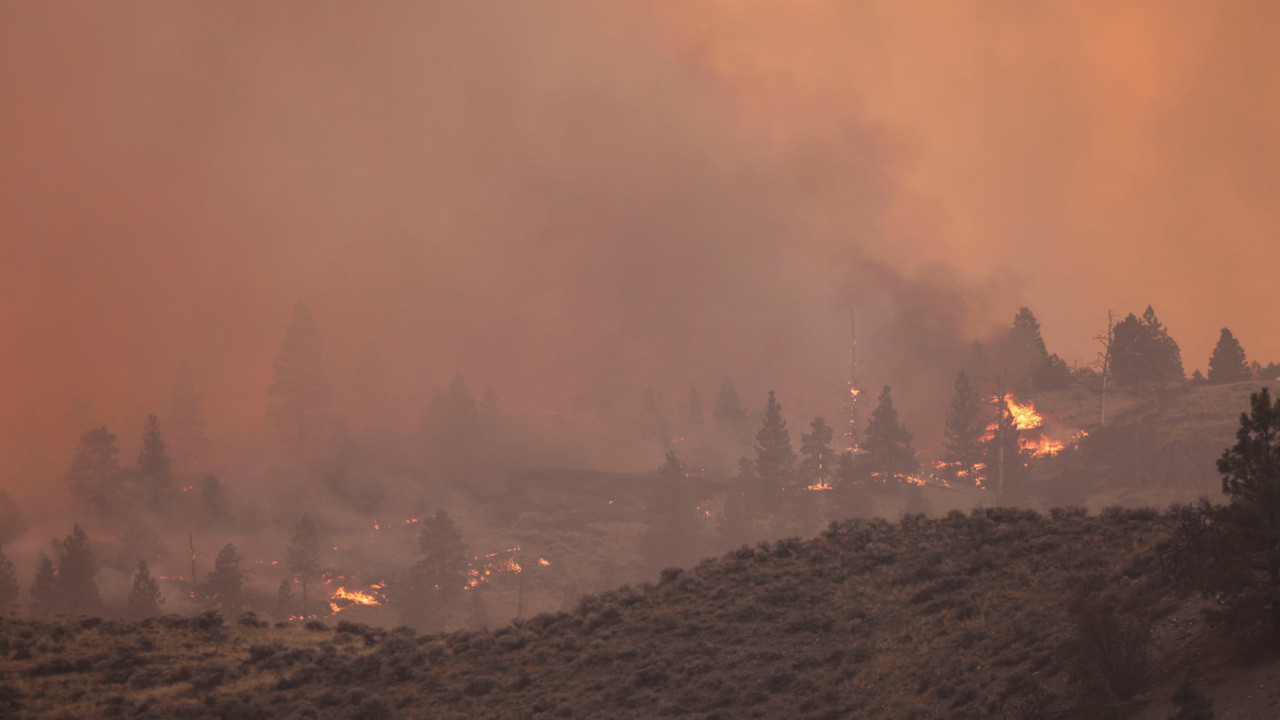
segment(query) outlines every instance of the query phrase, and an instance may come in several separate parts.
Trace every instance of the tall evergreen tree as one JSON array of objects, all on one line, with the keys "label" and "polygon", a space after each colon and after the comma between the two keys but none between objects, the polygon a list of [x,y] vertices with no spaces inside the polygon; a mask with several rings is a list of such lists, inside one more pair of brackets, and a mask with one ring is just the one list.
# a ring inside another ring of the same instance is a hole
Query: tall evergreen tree
[{"label": "tall evergreen tree", "polygon": [[1268,388],[1251,395],[1250,412],[1241,415],[1236,444],[1218,460],[1217,467],[1223,478],[1223,493],[1229,496],[1228,504],[1213,509],[1210,555],[1214,561],[1207,564],[1203,578],[1205,591],[1220,601],[1224,609],[1219,617],[1247,627],[1256,624],[1268,626],[1273,644],[1280,645],[1280,400],[1273,403]]},{"label": "tall evergreen tree", "polygon": [[770,391],[764,415],[762,429],[756,434],[756,471],[764,488],[770,493],[780,491],[792,484],[795,476],[795,464],[796,456],[791,443],[785,421],[782,416],[780,404],[776,400],[774,392]]},{"label": "tall evergreen tree", "polygon": [[139,561],[137,570],[128,599],[126,613],[131,620],[140,620],[160,614],[160,607],[164,602],[159,587],[158,581],[152,577],[145,561]]},{"label": "tall evergreen tree", "polygon": [[93,614],[100,611],[101,600],[95,579],[96,563],[92,548],[86,534],[80,526],[76,523],[71,534],[65,538],[61,546],[61,556],[57,573],[57,586],[65,611],[71,614]]},{"label": "tall evergreen tree", "polygon": [[646,507],[646,531],[642,538],[642,553],[651,566],[658,569],[672,565],[684,565],[696,559],[700,550],[703,517],[697,506],[697,497],[684,471],[684,467],[673,451],[668,451],[664,462],[650,487]]},{"label": "tall evergreen tree", "polygon": [[755,470],[754,462],[743,456],[739,461],[739,471],[737,477],[729,483],[723,511],[717,520],[717,530],[727,545],[736,546],[755,540],[758,534],[757,519],[760,509],[759,494],[759,477]]},{"label": "tall evergreen tree", "polygon": [[828,484],[834,473],[837,456],[831,445],[834,435],[832,428],[828,426],[823,418],[817,417],[810,423],[810,432],[801,436],[801,459],[799,467],[799,486],[806,487],[817,483]]},{"label": "tall evergreen tree", "polygon": [[77,501],[91,509],[100,517],[105,517],[109,508],[120,498],[121,471],[115,456],[118,452],[115,442],[116,436],[104,427],[91,429],[82,435],[72,465],[64,477]]},{"label": "tall evergreen tree", "polygon": [[207,475],[201,483],[197,510],[197,514],[204,523],[214,526],[224,523],[230,519],[230,503],[220,481],[213,475]]},{"label": "tall evergreen tree", "polygon": [[234,544],[227,543],[216,556],[213,570],[207,575],[204,589],[206,597],[224,614],[230,614],[239,610],[242,600],[245,572],[241,565],[242,556],[237,553]]},{"label": "tall evergreen tree", "polygon": [[19,585],[15,575],[12,563],[0,550],[0,615],[11,613],[16,609],[20,593]]},{"label": "tall evergreen tree", "polygon": [[459,530],[448,513],[438,508],[433,516],[423,521],[419,544],[424,555],[409,571],[401,583],[400,601],[402,621],[407,625],[421,629],[438,630],[443,628],[446,614],[456,608],[467,585],[469,565],[466,545]]},{"label": "tall evergreen tree", "polygon": [[483,424],[481,411],[463,376],[458,371],[453,378],[447,391],[436,393],[427,417],[427,433],[432,444],[452,455],[467,456],[481,449],[481,440]]},{"label": "tall evergreen tree", "polygon": [[1030,309],[1024,306],[1019,309],[1008,336],[1008,373],[1016,387],[1023,389],[1032,389],[1037,375],[1049,356],[1041,333],[1040,324]]},{"label": "tall evergreen tree", "polygon": [[748,419],[748,411],[743,405],[735,385],[729,377],[725,376],[717,393],[713,415],[716,429],[719,433],[740,442],[747,435]]},{"label": "tall evergreen tree", "polygon": [[946,451],[944,459],[949,480],[971,483],[979,482],[977,466],[983,462],[982,440],[987,424],[984,415],[982,402],[973,388],[965,370],[961,369],[957,375],[954,395],[945,421],[944,434],[944,444]]},{"label": "tall evergreen tree", "polygon": [[38,615],[57,614],[62,612],[64,606],[63,597],[58,586],[57,574],[53,561],[43,553],[39,554],[37,561],[37,570],[32,584],[29,591],[31,602],[31,612]]},{"label": "tall evergreen tree", "polygon": [[323,438],[330,421],[330,403],[326,372],[323,359],[323,343],[314,318],[305,303],[300,301],[295,305],[293,317],[286,327],[285,339],[274,363],[274,378],[268,389],[270,401],[267,417],[269,427],[286,446],[295,450],[311,449]]},{"label": "tall evergreen tree", "polygon": [[286,563],[289,570],[301,585],[304,612],[308,603],[308,589],[310,579],[318,573],[320,568],[320,544],[316,524],[305,514],[298,522],[290,545],[286,551]]},{"label": "tall evergreen tree", "polygon": [[865,432],[862,447],[866,469],[873,477],[883,481],[910,475],[918,471],[919,464],[911,444],[915,434],[910,432],[900,423],[898,414],[892,403],[890,386],[885,385],[879,397],[878,405],[873,411]]},{"label": "tall evergreen tree", "polygon": [[1220,337],[1209,361],[1209,368],[1207,378],[1210,384],[1221,384],[1232,383],[1252,379],[1252,374],[1249,369],[1244,350],[1241,345],[1228,328],[1223,327],[1220,332]]},{"label": "tall evergreen tree", "polygon": [[171,465],[166,443],[160,431],[157,416],[149,414],[142,436],[142,445],[138,459],[138,467],[136,475],[143,499],[153,510],[160,511],[170,506],[173,500]]},{"label": "tall evergreen tree", "polygon": [[193,374],[189,366],[184,363],[179,367],[173,386],[170,391],[166,419],[167,434],[180,473],[185,475],[198,468],[203,456],[207,442],[204,430],[206,425],[201,398],[196,388]]},{"label": "tall evergreen tree", "polygon": [[682,427],[686,432],[696,432],[701,430],[705,423],[701,399],[696,387],[691,386],[686,402],[680,413],[680,419]]},{"label": "tall evergreen tree", "polygon": [[21,536],[27,529],[27,525],[21,511],[11,496],[5,491],[0,488],[0,545],[9,543]]},{"label": "tall evergreen tree", "polygon": [[1169,335],[1156,316],[1150,305],[1140,318],[1131,313],[1113,327],[1110,349],[1110,367],[1112,376],[1118,385],[1130,386],[1143,384],[1160,385],[1183,381],[1185,377],[1179,346]]}]

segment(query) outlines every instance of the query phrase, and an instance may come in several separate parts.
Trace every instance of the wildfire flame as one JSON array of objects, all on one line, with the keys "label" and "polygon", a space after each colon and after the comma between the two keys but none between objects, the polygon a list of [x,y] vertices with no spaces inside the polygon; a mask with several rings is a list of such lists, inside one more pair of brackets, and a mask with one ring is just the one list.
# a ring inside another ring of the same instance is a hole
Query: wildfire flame
[{"label": "wildfire flame", "polygon": [[806,486],[805,490],[814,491],[825,491],[834,489],[834,486],[824,480],[820,480],[813,484]]}]

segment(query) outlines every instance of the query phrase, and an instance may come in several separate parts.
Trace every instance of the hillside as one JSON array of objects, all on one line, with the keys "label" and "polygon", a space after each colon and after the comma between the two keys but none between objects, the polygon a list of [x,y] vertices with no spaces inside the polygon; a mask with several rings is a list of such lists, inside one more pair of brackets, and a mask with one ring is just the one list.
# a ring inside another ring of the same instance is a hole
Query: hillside
[{"label": "hillside", "polygon": [[11,717],[271,718],[611,718],[622,717],[777,718],[1034,718],[1067,707],[1079,693],[1078,670],[1094,667],[1071,610],[1084,610],[1096,627],[1126,630],[1152,623],[1150,708],[1159,707],[1184,664],[1179,660],[1200,622],[1190,599],[1160,569],[1170,521],[1155,512],[1112,510],[1095,517],[1076,510],[1045,515],[1018,510],[982,509],[934,520],[846,521],[807,543],[793,540],[741,549],[683,572],[670,569],[655,586],[626,587],[583,599],[574,613],[543,615],[485,632],[422,636],[343,623],[335,627],[169,616],[132,625],[94,619],[6,620],[0,626],[0,693]]}]

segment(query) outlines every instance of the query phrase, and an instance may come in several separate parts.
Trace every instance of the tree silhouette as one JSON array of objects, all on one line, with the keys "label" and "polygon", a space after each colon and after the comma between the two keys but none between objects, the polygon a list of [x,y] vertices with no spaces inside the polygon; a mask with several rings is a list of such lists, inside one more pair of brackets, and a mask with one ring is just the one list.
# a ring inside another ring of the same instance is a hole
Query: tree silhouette
[{"label": "tree silhouette", "polygon": [[100,610],[101,600],[95,580],[96,563],[91,545],[86,534],[80,526],[76,523],[71,534],[65,538],[61,546],[61,555],[57,573],[56,587],[61,599],[61,604],[68,614],[93,614]]},{"label": "tree silhouette", "polygon": [[19,585],[15,575],[12,563],[2,551],[0,551],[0,614],[7,614],[13,612],[16,608],[20,593]]},{"label": "tree silhouette", "polygon": [[138,567],[128,599],[126,613],[131,620],[140,620],[160,614],[160,607],[164,602],[157,580],[152,577],[145,561],[138,561]]},{"label": "tree silhouette", "polygon": [[197,511],[198,516],[204,523],[215,526],[226,522],[230,517],[230,504],[226,494],[219,480],[214,475],[207,475],[201,483]]},{"label": "tree silhouette", "polygon": [[206,597],[224,614],[231,614],[241,607],[245,573],[240,564],[243,557],[237,553],[234,544],[227,543],[216,556],[213,570],[207,575],[204,589]]},{"label": "tree silhouette", "polygon": [[21,536],[27,529],[27,525],[19,508],[11,496],[5,490],[0,490],[0,545],[9,543]]},{"label": "tree silhouette", "polygon": [[950,480],[962,480],[969,483],[979,482],[977,465],[983,462],[982,438],[986,430],[982,401],[974,390],[965,370],[961,369],[957,375],[954,395],[945,421],[944,436],[946,472]]},{"label": "tree silhouette", "polygon": [[1207,379],[1210,384],[1221,384],[1237,382],[1252,378],[1243,348],[1228,328],[1223,327],[1220,332],[1220,337],[1210,358]]},{"label": "tree silhouette", "polygon": [[62,612],[63,604],[63,598],[58,586],[57,574],[53,561],[41,552],[37,561],[37,570],[31,587],[29,591],[31,600],[31,610],[33,614],[54,614]]},{"label": "tree silhouette", "polygon": [[1131,313],[1113,327],[1110,349],[1110,370],[1117,384],[1127,386],[1142,384],[1160,385],[1183,381],[1185,377],[1179,347],[1162,326],[1149,305],[1140,318]]},{"label": "tree silhouette", "polygon": [[176,457],[180,474],[186,474],[198,467],[206,445],[204,430],[206,424],[200,396],[196,389],[193,373],[184,362],[179,368],[169,395],[168,411],[165,417],[171,449]]},{"label": "tree silhouette", "polygon": [[717,530],[727,545],[736,546],[751,541],[757,536],[757,520],[760,508],[760,481],[753,461],[743,456],[739,461],[739,473],[730,483],[726,495],[724,508],[717,520]]},{"label": "tree silhouette", "polygon": [[424,555],[409,571],[401,582],[400,603],[402,621],[411,627],[422,629],[443,629],[446,614],[456,607],[468,582],[469,565],[466,545],[462,540],[461,533],[448,513],[438,508],[433,516],[424,520],[420,538],[420,547]]},{"label": "tree silhouette", "polygon": [[702,429],[705,422],[701,398],[696,387],[691,386],[685,405],[680,410],[679,417],[683,431],[696,432]]},{"label": "tree silhouette", "polygon": [[818,483],[827,484],[833,475],[837,456],[831,446],[834,436],[832,428],[826,424],[823,418],[819,417],[810,422],[810,432],[801,436],[801,459],[799,467],[800,486],[805,487]]},{"label": "tree silhouette", "polygon": [[756,435],[756,457],[755,468],[764,489],[771,494],[782,490],[792,484],[795,476],[794,467],[796,456],[792,447],[785,421],[782,416],[780,404],[776,400],[774,392],[770,390],[764,415],[762,428]]},{"label": "tree silhouette", "polygon": [[312,449],[323,438],[330,420],[328,383],[322,355],[323,343],[313,316],[305,303],[300,301],[295,305],[293,317],[286,327],[286,335],[274,364],[274,378],[268,389],[268,395],[271,400],[267,413],[268,426],[287,447],[296,450]]},{"label": "tree silhouette", "polygon": [[900,479],[916,472],[920,468],[911,444],[915,434],[910,432],[900,423],[898,414],[892,403],[890,387],[886,385],[883,389],[877,406],[873,411],[865,432],[862,447],[866,471],[873,477],[883,481],[895,478]]},{"label": "tree silhouette", "polygon": [[697,506],[697,497],[684,471],[684,467],[673,451],[668,451],[664,463],[658,471],[649,489],[645,515],[647,527],[641,541],[642,553],[652,568],[659,569],[672,565],[683,565],[696,559],[700,550],[702,515]]},{"label": "tree silhouette", "polygon": [[121,471],[115,456],[118,452],[115,442],[116,436],[104,427],[89,430],[82,435],[71,466],[64,477],[73,495],[77,500],[91,509],[100,517],[105,517],[109,506],[118,500],[120,492]]},{"label": "tree silhouette", "polygon": [[286,551],[286,565],[301,585],[304,614],[307,607],[309,581],[320,569],[319,555],[320,551],[319,539],[316,526],[309,516],[305,515],[298,522],[290,545]]},{"label": "tree silhouette", "polygon": [[729,377],[724,376],[716,397],[713,415],[716,431],[736,442],[744,442],[748,432],[748,411],[743,405],[735,385]]},{"label": "tree silhouette", "polygon": [[140,492],[145,502],[155,511],[160,511],[171,505],[173,498],[172,477],[170,469],[171,463],[166,443],[159,429],[158,418],[154,415],[149,415],[144,428],[136,475]]}]

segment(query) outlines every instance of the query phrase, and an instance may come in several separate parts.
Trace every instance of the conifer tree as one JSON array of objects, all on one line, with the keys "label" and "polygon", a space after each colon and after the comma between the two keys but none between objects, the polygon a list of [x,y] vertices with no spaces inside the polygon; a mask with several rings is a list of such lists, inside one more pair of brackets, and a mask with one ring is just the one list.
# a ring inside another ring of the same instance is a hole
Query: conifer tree
[{"label": "conifer tree", "polygon": [[268,425],[285,446],[295,450],[311,449],[323,437],[329,422],[329,392],[323,358],[323,343],[314,318],[305,303],[299,301],[295,306],[292,319],[286,327],[286,335],[274,364],[274,378],[268,389],[268,395],[271,400],[267,415]]},{"label": "conifer tree", "polygon": [[1209,361],[1209,368],[1207,378],[1210,384],[1221,384],[1232,383],[1252,379],[1253,375],[1250,371],[1243,348],[1228,328],[1223,327],[1220,332],[1220,337]]},{"label": "conifer tree", "polygon": [[955,393],[946,417],[944,431],[945,461],[949,479],[977,483],[977,466],[983,462],[982,438],[987,424],[985,420],[981,401],[971,384],[965,369],[958,372],[955,384]]},{"label": "conifer tree", "polygon": [[128,617],[133,620],[140,620],[160,614],[160,607],[164,602],[159,587],[158,581],[152,577],[145,561],[139,561],[137,571],[134,578],[132,588],[128,598],[127,611]]},{"label": "conifer tree", "polygon": [[138,459],[138,467],[136,475],[143,498],[152,510],[160,511],[171,505],[173,498],[172,477],[170,468],[171,464],[166,443],[160,432],[157,416],[149,414],[142,436],[142,445]]},{"label": "conifer tree", "polygon": [[702,516],[697,505],[697,498],[684,471],[684,467],[673,451],[668,450],[664,463],[658,471],[648,494],[645,517],[647,527],[642,539],[642,553],[652,567],[658,569],[673,565],[683,565],[696,559],[700,551]]},{"label": "conifer tree", "polygon": [[756,520],[759,510],[759,480],[753,461],[744,456],[739,459],[739,471],[735,479],[731,481],[727,490],[724,509],[717,520],[717,530],[727,545],[735,547],[748,542],[757,537]]},{"label": "conifer tree", "polygon": [[442,393],[437,390],[427,417],[427,431],[430,443],[452,455],[468,455],[481,449],[482,421],[481,411],[461,372],[455,374],[447,391]]},{"label": "conifer tree", "polygon": [[307,607],[309,581],[320,569],[319,553],[320,545],[316,524],[305,514],[298,522],[290,545],[286,551],[286,563],[290,571],[301,585],[304,612]]},{"label": "conifer tree", "polygon": [[20,594],[20,588],[14,572],[12,562],[0,550],[0,616],[15,611]]},{"label": "conifer tree", "polygon": [[439,629],[443,627],[446,613],[455,608],[467,585],[469,565],[466,545],[462,540],[461,533],[448,513],[438,508],[433,516],[424,520],[419,540],[423,556],[410,570],[401,583],[401,616],[406,625],[422,629]]},{"label": "conifer tree", "polygon": [[292,590],[294,582],[294,578],[286,578],[281,581],[278,587],[275,603],[275,613],[278,618],[282,620],[290,619],[294,614],[294,604]]},{"label": "conifer tree", "polygon": [[696,432],[701,430],[705,423],[701,399],[696,387],[691,386],[686,402],[680,413],[680,419],[683,429],[688,432]]},{"label": "conifer tree", "polygon": [[201,483],[197,513],[201,520],[207,524],[215,526],[226,522],[230,517],[230,504],[226,494],[219,480],[214,475],[207,475]]},{"label": "conifer tree", "polygon": [[801,436],[801,461],[799,467],[799,486],[804,487],[818,483],[828,484],[834,473],[837,456],[831,446],[834,436],[832,428],[826,424],[824,418],[818,417],[810,423],[810,432]]},{"label": "conifer tree", "polygon": [[1141,384],[1160,385],[1183,381],[1185,377],[1179,346],[1169,335],[1155,315],[1154,310],[1149,306],[1140,318],[1131,313],[1113,327],[1110,349],[1110,366],[1112,374],[1118,385],[1132,386]]},{"label": "conifer tree", "polygon": [[1008,371],[1017,387],[1024,389],[1031,389],[1038,371],[1048,359],[1048,353],[1041,335],[1040,324],[1030,309],[1024,306],[1019,309],[1008,336]]},{"label": "conifer tree", "polygon": [[227,543],[216,556],[213,570],[207,576],[204,589],[206,597],[224,614],[231,614],[241,607],[245,572],[240,564],[243,558],[237,552],[234,544]]},{"label": "conifer tree", "polygon": [[795,476],[794,466],[796,457],[792,447],[785,421],[782,416],[780,404],[776,400],[774,392],[770,391],[761,429],[756,436],[756,471],[765,490],[771,494],[779,491],[791,485]]},{"label": "conifer tree", "polygon": [[877,406],[873,411],[865,432],[862,447],[866,469],[872,477],[884,481],[910,475],[920,468],[911,444],[915,434],[910,432],[900,423],[898,414],[892,403],[890,387],[886,385],[883,389]]},{"label": "conifer tree", "polygon": [[37,571],[31,587],[29,591],[31,600],[31,610],[33,614],[57,614],[63,611],[63,598],[58,586],[58,580],[56,571],[53,561],[41,552],[37,561]]},{"label": "conifer tree", "polygon": [[95,581],[96,563],[90,542],[82,528],[76,523],[71,534],[64,539],[61,548],[61,556],[58,568],[56,585],[64,610],[70,614],[93,614],[99,611],[101,604],[99,592]]},{"label": "conifer tree", "polygon": [[11,496],[5,490],[0,490],[0,545],[9,543],[21,536],[27,529],[27,525],[21,511]]},{"label": "conifer tree", "polygon": [[716,397],[714,412],[714,421],[717,432],[736,441],[742,441],[747,434],[748,416],[747,409],[743,406],[735,385],[729,377],[725,376]]},{"label": "conifer tree", "polygon": [[118,452],[115,442],[116,437],[105,426],[87,431],[81,436],[74,460],[65,477],[74,497],[101,517],[105,517],[109,507],[119,499],[121,476],[121,471],[115,456]]},{"label": "conifer tree", "polygon": [[201,398],[196,388],[193,374],[189,366],[183,363],[179,367],[174,383],[170,391],[166,420],[167,433],[171,448],[181,474],[185,475],[197,468],[202,460],[207,441],[204,432],[205,422]]}]

